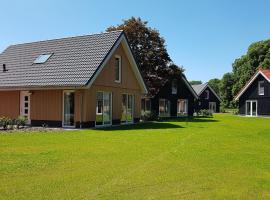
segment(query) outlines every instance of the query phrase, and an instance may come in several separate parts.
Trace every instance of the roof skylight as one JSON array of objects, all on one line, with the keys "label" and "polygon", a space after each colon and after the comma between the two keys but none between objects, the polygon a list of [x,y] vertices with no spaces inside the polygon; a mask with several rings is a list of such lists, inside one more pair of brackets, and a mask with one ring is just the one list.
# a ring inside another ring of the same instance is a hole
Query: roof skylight
[{"label": "roof skylight", "polygon": [[36,64],[41,64],[46,62],[52,55],[52,53],[50,54],[43,54],[38,56],[34,62]]}]

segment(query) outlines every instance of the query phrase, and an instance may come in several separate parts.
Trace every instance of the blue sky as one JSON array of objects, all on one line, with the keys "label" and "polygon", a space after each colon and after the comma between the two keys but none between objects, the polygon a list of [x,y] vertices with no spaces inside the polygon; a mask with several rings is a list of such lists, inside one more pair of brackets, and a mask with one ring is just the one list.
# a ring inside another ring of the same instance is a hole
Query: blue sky
[{"label": "blue sky", "polygon": [[179,65],[183,65],[186,70],[187,77],[191,80],[198,80],[207,81],[212,78],[221,78],[224,73],[231,71],[231,65],[236,58],[242,56],[246,51],[248,46],[253,42],[270,38],[270,1],[264,0],[202,0],[138,0],[134,1],[124,0],[104,1],[106,0],[48,0],[44,1],[32,0],[8,0],[0,2],[0,6],[1,10],[0,15],[1,22],[0,35],[0,51],[3,51],[8,45],[27,42],[100,32],[104,31],[109,26],[121,23],[123,19],[133,16],[140,17],[144,20],[148,21],[150,26],[159,30],[161,35],[165,38],[168,51],[173,61]]}]

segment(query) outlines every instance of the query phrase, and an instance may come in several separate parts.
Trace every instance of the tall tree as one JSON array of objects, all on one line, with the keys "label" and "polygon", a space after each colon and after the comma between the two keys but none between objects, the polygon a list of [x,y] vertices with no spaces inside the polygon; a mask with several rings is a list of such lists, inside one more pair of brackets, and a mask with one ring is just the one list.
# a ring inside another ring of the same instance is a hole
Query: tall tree
[{"label": "tall tree", "polygon": [[270,40],[265,40],[263,41],[255,42],[249,46],[247,53],[240,58],[236,59],[233,64],[233,72],[235,83],[233,87],[233,95],[236,95],[240,90],[258,69],[261,69],[270,68]]},{"label": "tall tree", "polygon": [[173,64],[171,59],[167,51],[164,38],[162,38],[157,30],[149,27],[147,21],[143,21],[139,18],[131,17],[132,18],[123,21],[123,23],[116,26],[107,27],[107,31],[124,30],[129,42],[135,58],[138,64],[143,76],[146,83],[149,89],[150,94],[154,94],[170,77],[179,74],[183,71],[183,68]]},{"label": "tall tree", "polygon": [[215,78],[214,79],[210,79],[208,82],[208,83],[213,90],[220,96],[220,83],[221,81],[219,79]]},{"label": "tall tree", "polygon": [[191,80],[193,81],[189,81],[191,85],[197,85],[202,84],[202,81],[200,80]]},{"label": "tall tree", "polygon": [[222,105],[227,108],[233,106],[232,103],[233,98],[232,89],[234,84],[234,80],[233,75],[232,73],[227,73],[223,75],[223,77],[220,82],[220,94],[222,101]]}]

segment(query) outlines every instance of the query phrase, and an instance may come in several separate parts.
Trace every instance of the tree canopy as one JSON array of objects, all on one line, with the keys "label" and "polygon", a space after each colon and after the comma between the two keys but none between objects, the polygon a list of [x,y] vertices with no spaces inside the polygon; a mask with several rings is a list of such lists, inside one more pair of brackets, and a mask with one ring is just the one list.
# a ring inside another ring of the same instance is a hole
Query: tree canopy
[{"label": "tree canopy", "polygon": [[189,81],[191,85],[197,85],[202,84],[202,81],[200,80],[191,80],[193,81]]},{"label": "tree canopy", "polygon": [[258,69],[263,69],[270,68],[270,40],[266,40],[262,41],[256,42],[249,46],[247,53],[240,58],[236,59],[233,64],[233,68],[234,84],[232,91],[233,95],[236,95],[246,83],[255,73]]},{"label": "tree canopy", "polygon": [[219,95],[220,95],[220,82],[222,81],[216,78],[212,79],[211,78],[208,82],[209,86]]},{"label": "tree canopy", "polygon": [[140,69],[144,79],[149,89],[149,93],[153,94],[168,80],[173,76],[178,76],[183,72],[183,68],[178,66],[173,63],[167,51],[164,38],[162,38],[157,30],[149,27],[147,21],[143,21],[139,18],[131,17],[132,18],[123,21],[123,23],[118,25],[109,27],[106,31],[124,30],[131,47],[132,51]]}]

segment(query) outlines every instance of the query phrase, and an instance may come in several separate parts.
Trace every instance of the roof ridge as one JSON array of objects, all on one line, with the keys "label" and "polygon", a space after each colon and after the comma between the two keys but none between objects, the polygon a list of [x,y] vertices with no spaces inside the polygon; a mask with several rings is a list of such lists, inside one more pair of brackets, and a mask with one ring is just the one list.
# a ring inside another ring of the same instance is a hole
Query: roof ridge
[{"label": "roof ridge", "polygon": [[[85,34],[85,35],[69,36],[60,38],[50,39],[41,40],[37,41],[29,42],[21,43],[13,44],[9,45],[6,49],[10,47],[15,46],[30,44],[38,43],[43,42],[56,41],[58,40],[69,39],[73,38],[86,37],[98,35],[108,34],[116,32],[121,32],[121,33],[125,31],[123,30],[117,30],[113,31],[107,31],[99,33]],[[5,51],[4,49],[3,53]]]}]

